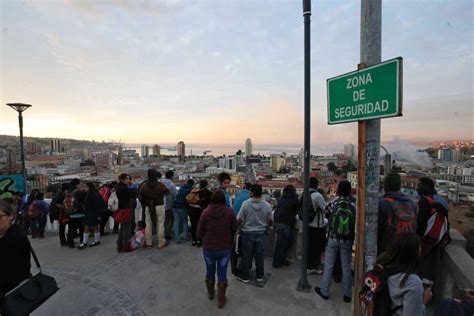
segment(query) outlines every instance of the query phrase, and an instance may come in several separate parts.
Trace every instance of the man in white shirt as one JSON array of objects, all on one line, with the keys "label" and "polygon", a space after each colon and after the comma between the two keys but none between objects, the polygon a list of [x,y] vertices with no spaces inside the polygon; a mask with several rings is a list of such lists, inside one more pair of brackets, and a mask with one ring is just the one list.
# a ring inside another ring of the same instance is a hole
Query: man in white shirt
[{"label": "man in white shirt", "polygon": [[[311,177],[309,185],[310,189],[311,205],[314,210],[310,210],[310,220],[308,230],[308,261],[307,270],[308,274],[316,274],[321,275],[324,271],[320,268],[321,262],[321,254],[324,252],[327,240],[326,237],[326,223],[323,210],[326,208],[326,202],[322,194],[318,192],[318,179],[315,177]],[[313,218],[311,221],[311,214],[313,214]]]}]

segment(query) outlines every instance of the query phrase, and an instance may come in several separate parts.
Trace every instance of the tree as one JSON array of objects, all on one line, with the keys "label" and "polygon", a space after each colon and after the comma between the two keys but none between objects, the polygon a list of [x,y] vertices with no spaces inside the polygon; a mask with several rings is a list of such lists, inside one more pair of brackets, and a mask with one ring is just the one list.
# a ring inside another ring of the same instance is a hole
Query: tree
[{"label": "tree", "polygon": [[273,192],[273,196],[276,200],[277,199],[281,197],[281,191],[278,189]]},{"label": "tree", "polygon": [[338,169],[334,162],[330,162],[327,164],[328,170],[336,172],[337,168]]}]

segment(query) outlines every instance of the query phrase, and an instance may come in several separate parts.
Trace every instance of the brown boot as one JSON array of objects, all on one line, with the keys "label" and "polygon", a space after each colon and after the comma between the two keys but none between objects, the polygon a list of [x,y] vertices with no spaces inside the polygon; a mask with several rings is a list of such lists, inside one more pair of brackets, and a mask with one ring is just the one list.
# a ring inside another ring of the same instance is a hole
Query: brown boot
[{"label": "brown boot", "polygon": [[226,302],[226,296],[225,298],[226,289],[228,285],[227,282],[219,282],[217,286],[218,290],[217,296],[218,300],[218,306],[220,309],[223,308]]},{"label": "brown boot", "polygon": [[215,280],[210,280],[206,279],[205,281],[207,289],[208,295],[209,300],[213,300],[215,295]]}]

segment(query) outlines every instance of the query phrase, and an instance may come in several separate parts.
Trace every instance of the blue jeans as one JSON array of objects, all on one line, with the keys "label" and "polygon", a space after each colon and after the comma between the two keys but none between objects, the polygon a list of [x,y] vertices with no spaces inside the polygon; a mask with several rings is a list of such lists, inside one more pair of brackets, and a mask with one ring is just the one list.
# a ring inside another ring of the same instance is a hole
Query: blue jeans
[{"label": "blue jeans", "polygon": [[44,236],[44,232],[47,220],[47,216],[45,215],[38,215],[38,216],[30,218],[30,222],[32,235],[34,237],[40,237]]},{"label": "blue jeans", "polygon": [[342,283],[343,291],[343,295],[348,297],[352,297],[352,287],[353,281],[351,271],[352,249],[353,241],[338,241],[334,239],[329,238],[325,254],[324,270],[321,285],[321,293],[326,296],[329,296],[333,270],[338,251],[340,254],[342,271],[343,275]]},{"label": "blue jeans", "polygon": [[227,269],[228,265],[231,255],[231,250],[223,250],[225,251],[214,252],[203,250],[203,254],[206,266],[206,280],[215,280],[216,266],[217,264],[217,270],[218,282],[227,282]]},{"label": "blue jeans", "polygon": [[242,269],[241,278],[248,280],[249,276],[250,269],[252,264],[253,256],[255,256],[256,266],[256,275],[258,279],[264,278],[264,247],[266,236],[265,232],[241,232],[242,252]]},{"label": "blue jeans", "polygon": [[276,237],[275,247],[274,252],[272,265],[275,267],[281,267],[282,261],[286,259],[287,255],[287,251],[291,243],[292,237],[292,230],[290,226],[286,224],[280,223],[274,223],[274,230]]},{"label": "blue jeans", "polygon": [[182,208],[173,209],[174,220],[173,223],[173,228],[175,241],[177,242],[181,239],[187,240],[188,238],[188,222],[187,217],[188,213],[186,209]]}]

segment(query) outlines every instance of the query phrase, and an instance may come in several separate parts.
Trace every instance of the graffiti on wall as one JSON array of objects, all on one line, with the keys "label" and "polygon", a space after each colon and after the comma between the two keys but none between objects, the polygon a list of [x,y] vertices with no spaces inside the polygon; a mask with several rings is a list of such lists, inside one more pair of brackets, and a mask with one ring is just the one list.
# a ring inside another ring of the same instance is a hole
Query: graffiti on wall
[{"label": "graffiti on wall", "polygon": [[12,197],[15,192],[25,192],[23,179],[23,175],[21,174],[17,174],[13,175],[10,175],[0,176],[0,199],[9,198],[7,197]]}]

